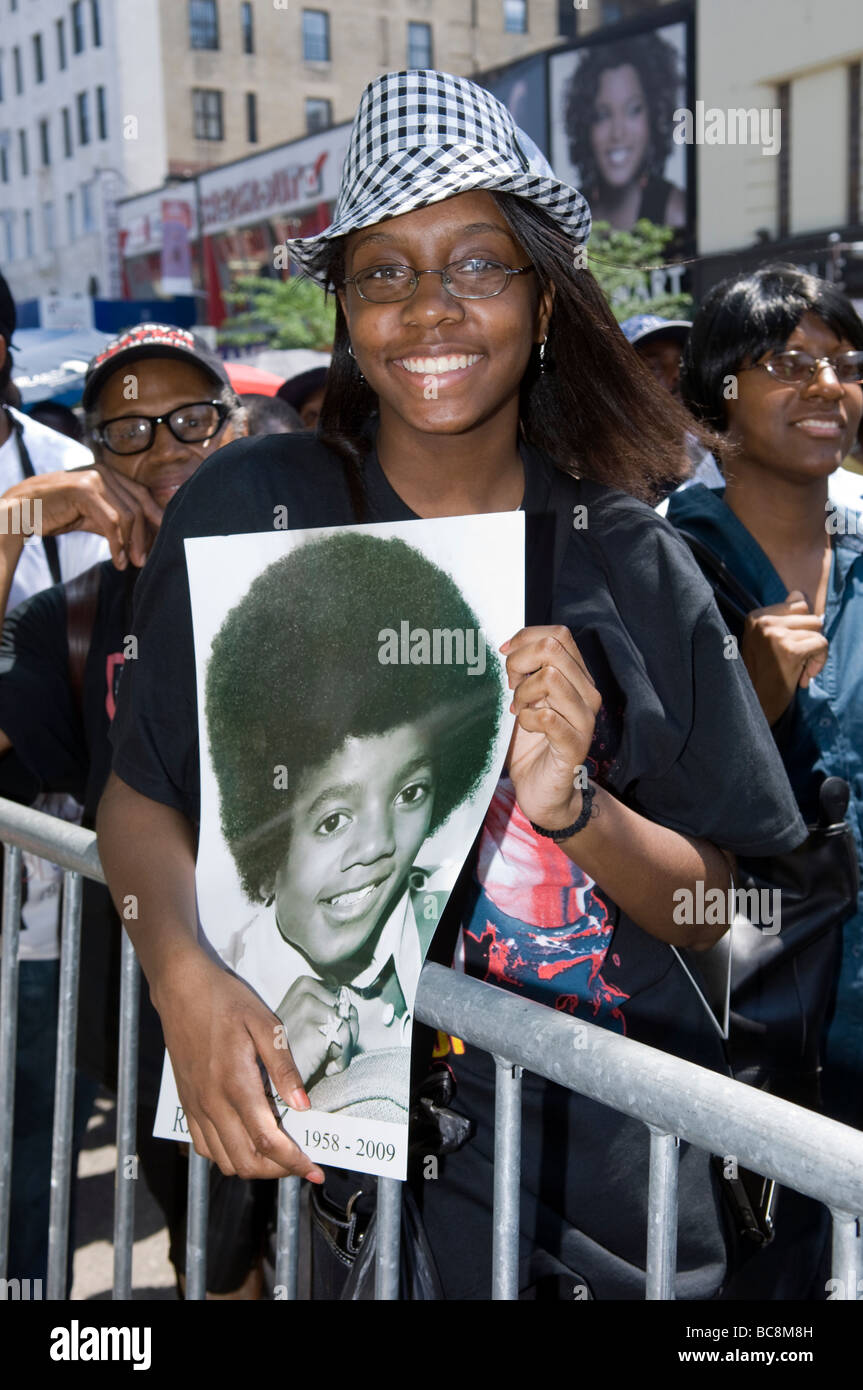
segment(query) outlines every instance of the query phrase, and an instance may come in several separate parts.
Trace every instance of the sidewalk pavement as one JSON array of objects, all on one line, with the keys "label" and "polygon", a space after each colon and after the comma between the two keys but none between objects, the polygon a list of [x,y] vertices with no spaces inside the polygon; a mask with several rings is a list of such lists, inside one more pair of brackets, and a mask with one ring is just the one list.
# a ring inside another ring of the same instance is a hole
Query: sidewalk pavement
[{"label": "sidewalk pavement", "polygon": [[[114,1175],[116,1160],[115,1133],[115,1100],[106,1092],[101,1092],[90,1120],[79,1163],[78,1180],[73,1189],[75,1204],[75,1243],[72,1300],[110,1300],[113,1280],[113,1247]],[[133,1260],[133,1299],[176,1301],[174,1271],[168,1260],[168,1235],[161,1212],[149,1192],[139,1168],[136,1190]]]}]

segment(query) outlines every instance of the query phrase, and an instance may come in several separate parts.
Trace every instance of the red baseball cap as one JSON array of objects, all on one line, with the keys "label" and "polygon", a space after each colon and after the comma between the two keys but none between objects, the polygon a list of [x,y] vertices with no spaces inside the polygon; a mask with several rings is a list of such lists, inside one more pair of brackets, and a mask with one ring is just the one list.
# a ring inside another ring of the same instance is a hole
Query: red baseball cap
[{"label": "red baseball cap", "polygon": [[134,361],[146,358],[176,358],[194,363],[212,377],[213,381],[221,386],[231,386],[227,370],[221,359],[204,340],[187,330],[172,325],[156,323],[144,323],[128,329],[108,343],[89,363],[82,395],[82,403],[86,411],[93,407],[106,380],[118,370],[127,366]]}]

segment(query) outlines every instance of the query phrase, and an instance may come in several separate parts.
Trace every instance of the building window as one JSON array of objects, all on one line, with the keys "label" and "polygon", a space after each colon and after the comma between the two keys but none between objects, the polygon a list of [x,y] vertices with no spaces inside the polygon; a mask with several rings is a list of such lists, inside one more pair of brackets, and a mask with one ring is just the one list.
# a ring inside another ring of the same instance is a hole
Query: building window
[{"label": "building window", "polygon": [[6,143],[0,144],[0,182],[5,183],[9,183],[8,161]]},{"label": "building window", "polygon": [[777,224],[777,235],[780,239],[788,236],[790,232],[790,211],[791,191],[790,187],[791,153],[791,88],[789,82],[783,82],[777,86],[777,105],[781,113],[781,123],[782,141],[777,161],[777,179],[778,183],[777,196],[778,209]]},{"label": "building window", "polygon": [[23,74],[20,49],[16,46],[12,49],[13,57],[13,64],[16,94],[21,94],[23,91]]},{"label": "building window", "polygon": [[76,95],[77,120],[78,124],[78,141],[81,146],[88,144],[90,140],[88,93],[84,91]]},{"label": "building window", "polygon": [[95,229],[94,204],[92,183],[82,183],[81,188],[81,221],[83,234],[92,233]]},{"label": "building window", "polygon": [[863,206],[861,206],[861,71],[863,64],[859,60],[849,65],[848,72],[849,152],[848,175],[848,221],[853,224],[859,222],[863,216]]},{"label": "building window", "polygon": [[332,124],[332,105],[330,99],[306,98],[305,103],[305,110],[306,130],[309,134],[326,129]]},{"label": "building window", "polygon": [[72,124],[70,111],[68,107],[64,107],[61,112],[62,120],[63,137],[64,157],[71,158],[73,153]]},{"label": "building window", "polygon": [[22,177],[27,177],[29,174],[29,158],[27,138],[27,132],[22,129],[18,131],[19,143],[19,154],[21,173]]},{"label": "building window", "polygon": [[58,68],[63,71],[67,65],[66,39],[65,36],[65,22],[63,18],[56,20],[56,32],[58,63]]},{"label": "building window", "polygon": [[101,33],[100,0],[91,0],[91,16],[92,42],[94,47],[100,47],[102,42]]},{"label": "building window", "polygon": [[432,33],[430,24],[417,22],[408,22],[407,65],[409,69],[429,69],[433,68],[432,47]]},{"label": "building window", "polygon": [[78,54],[84,50],[83,0],[75,0],[71,7],[72,39],[73,53]]},{"label": "building window", "polygon": [[12,215],[8,213],[4,219],[5,224],[6,244],[6,258],[9,263],[15,259],[14,235],[14,231]]},{"label": "building window", "polygon": [[216,0],[189,0],[189,22],[190,46],[195,49],[215,50],[219,48],[218,17]]},{"label": "building window", "polygon": [[222,92],[217,90],[201,89],[193,89],[194,138],[200,140],[223,141]]},{"label": "building window", "polygon": [[34,255],[34,249],[33,226],[32,214],[29,209],[25,209],[23,214],[24,220],[24,231],[25,257],[29,258]]},{"label": "building window", "polygon": [[[647,10],[654,9],[667,0],[602,0],[600,7],[600,23],[604,25],[616,23],[622,20],[639,17]],[[590,0],[590,8],[594,8],[594,0]]]},{"label": "building window", "polygon": [[44,82],[44,64],[42,42],[42,38],[41,34],[36,34],[32,36],[35,80],[37,84]]},{"label": "building window", "polygon": [[51,163],[50,150],[50,141],[49,122],[47,118],[44,118],[39,121],[39,130],[41,161],[42,167],[49,167]]},{"label": "building window", "polygon": [[527,0],[504,0],[503,8],[504,14],[504,31],[508,33],[523,34],[528,33]]},{"label": "building window", "polygon": [[55,249],[54,205],[52,201],[47,201],[42,206],[43,242],[43,250],[50,251]]},{"label": "building window", "polygon": [[97,115],[97,121],[98,139],[103,140],[108,139],[107,118],[106,88],[100,85],[96,89]]},{"label": "building window", "polygon": [[330,62],[329,13],[324,11],[304,9],[302,15],[303,57],[305,61]]},{"label": "building window", "polygon": [[67,193],[65,198],[66,216],[66,231],[67,239],[70,243],[75,241],[77,237],[75,196],[74,193]]},{"label": "building window", "polygon": [[250,143],[258,143],[257,107],[257,100],[255,92],[248,92],[246,98],[247,141]]},{"label": "building window", "polygon": [[557,33],[559,37],[573,39],[577,36],[578,24],[578,11],[574,8],[572,0],[558,0],[557,7]]},{"label": "building window", "polygon": [[241,5],[241,26],[242,50],[244,54],[254,54],[253,8],[249,0],[245,0]]}]

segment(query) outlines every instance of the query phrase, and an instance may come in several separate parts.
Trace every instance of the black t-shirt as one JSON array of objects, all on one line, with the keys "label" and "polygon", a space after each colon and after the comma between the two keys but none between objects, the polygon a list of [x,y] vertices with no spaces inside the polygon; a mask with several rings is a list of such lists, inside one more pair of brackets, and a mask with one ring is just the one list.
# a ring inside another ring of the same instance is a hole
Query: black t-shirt
[{"label": "black t-shirt", "polygon": [[[109,734],[125,659],[135,649],[126,642],[131,630],[132,595],[139,571],[133,568],[121,573],[108,560],[99,566],[98,597],[80,699],[72,688],[69,663],[67,585],[60,584],[39,592],[8,614],[0,643],[0,726],[11,740],[16,758],[34,779],[37,791],[64,791],[84,805],[83,825],[93,827],[96,810],[111,767]],[[107,1085],[114,1085],[118,1039],[118,979],[121,941],[120,922],[106,887],[84,878],[77,1058],[80,1067]],[[164,1044],[158,1019],[142,984],[140,1096],[153,1104],[157,1098]],[[0,792],[4,792],[13,768],[9,755],[0,760]]]}]

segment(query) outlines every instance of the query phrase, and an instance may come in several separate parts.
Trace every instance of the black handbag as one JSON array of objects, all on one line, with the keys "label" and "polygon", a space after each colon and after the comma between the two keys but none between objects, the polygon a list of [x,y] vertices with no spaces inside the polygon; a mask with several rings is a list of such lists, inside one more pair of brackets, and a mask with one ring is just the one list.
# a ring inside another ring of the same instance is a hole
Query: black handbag
[{"label": "black handbag", "polygon": [[760,859],[738,859],[740,889],[781,893],[781,931],[772,935],[746,922],[736,922],[732,943],[729,1054],[735,1077],[814,1109],[820,1103],[820,1054],[832,1007],[841,962],[843,923],[856,912],[859,872],[853,832],[844,818],[850,794],[847,782],[831,776],[820,785],[820,820],[809,828],[808,838],[793,851]]},{"label": "black handbag", "polygon": [[[327,1169],[324,1189],[312,1187],[310,1194],[312,1298],[316,1301],[366,1301],[375,1299],[377,1221],[376,1204],[377,1179],[366,1174]],[[414,1197],[406,1183],[402,1187],[399,1260],[399,1299],[405,1301],[435,1301],[443,1297],[437,1270]]]},{"label": "black handbag", "polygon": [[[323,1187],[310,1187],[312,1297],[316,1300],[367,1301],[375,1298],[377,1179],[366,1174],[327,1168]],[[439,1063],[432,1066],[414,1096],[410,1119],[409,1169],[416,1171],[431,1154],[441,1157],[460,1148],[472,1134],[472,1122],[449,1108],[455,1096],[455,1081],[449,1068]],[[444,1298],[439,1276],[410,1182],[402,1185],[399,1279],[399,1299],[405,1301],[437,1301]]]},{"label": "black handbag", "polygon": [[[851,791],[843,778],[827,777],[819,789],[820,813],[805,842],[790,852],[759,858],[738,857],[738,888],[750,892],[781,891],[781,928],[778,933],[738,920],[733,927],[728,1054],[734,1077],[814,1109],[819,1105],[820,1057],[824,1034],[833,1003],[841,959],[843,923],[856,912],[859,872],[854,834],[845,817]],[[761,606],[735,577],[723,560],[699,540],[681,529],[680,533],[713,587],[718,607],[731,627],[739,630],[748,613]]]},{"label": "black handbag", "polygon": [[[404,1183],[402,1193],[401,1230],[399,1272],[399,1300],[404,1301],[437,1301],[444,1298],[437,1270],[416,1203],[408,1185]],[[366,1230],[359,1253],[351,1268],[341,1294],[341,1301],[367,1301],[375,1298],[376,1247],[376,1212]]]}]

